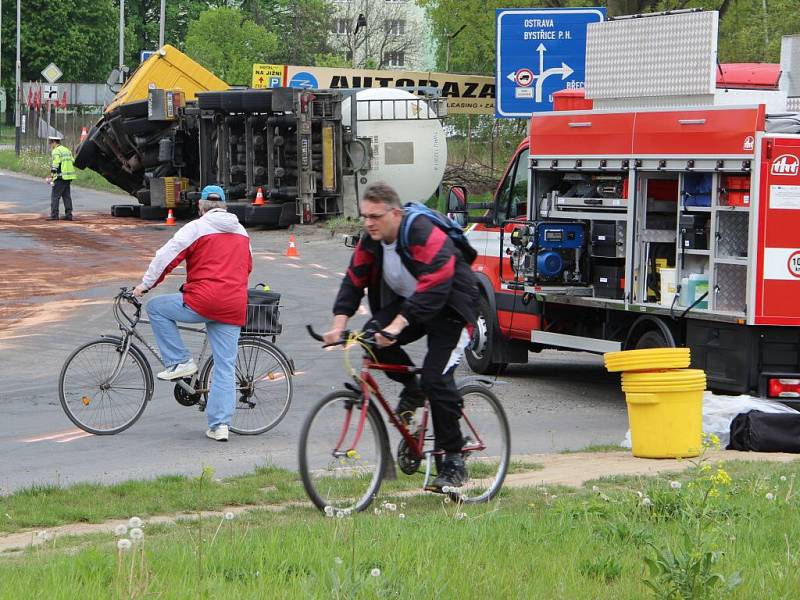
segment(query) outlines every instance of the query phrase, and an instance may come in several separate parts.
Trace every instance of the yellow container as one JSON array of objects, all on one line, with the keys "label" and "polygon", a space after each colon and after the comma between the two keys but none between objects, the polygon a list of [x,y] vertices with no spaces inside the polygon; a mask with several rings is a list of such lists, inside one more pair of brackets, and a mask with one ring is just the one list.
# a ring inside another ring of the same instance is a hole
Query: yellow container
[{"label": "yellow container", "polygon": [[654,348],[604,353],[605,368],[610,372],[649,371],[663,369],[686,369],[690,363],[690,350],[686,348]]},{"label": "yellow container", "polygon": [[633,456],[645,458],[674,458],[699,456],[702,444],[702,402],[707,378],[702,370],[688,369],[675,370],[632,373],[623,373],[623,390],[626,394]]}]

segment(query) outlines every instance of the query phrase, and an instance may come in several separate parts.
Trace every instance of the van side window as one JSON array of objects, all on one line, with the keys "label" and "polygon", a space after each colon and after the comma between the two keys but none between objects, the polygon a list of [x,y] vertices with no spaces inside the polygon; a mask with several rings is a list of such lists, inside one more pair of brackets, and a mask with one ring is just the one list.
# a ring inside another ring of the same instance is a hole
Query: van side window
[{"label": "van side window", "polygon": [[512,166],[508,170],[507,175],[498,194],[497,201],[497,217],[498,223],[522,216],[526,216],[527,208],[528,174],[529,151],[526,149],[517,155]]}]

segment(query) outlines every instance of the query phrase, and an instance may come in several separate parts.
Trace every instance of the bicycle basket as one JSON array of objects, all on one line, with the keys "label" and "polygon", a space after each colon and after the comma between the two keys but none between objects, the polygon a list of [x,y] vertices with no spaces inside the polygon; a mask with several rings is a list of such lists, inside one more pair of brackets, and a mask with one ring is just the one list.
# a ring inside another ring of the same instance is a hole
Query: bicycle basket
[{"label": "bicycle basket", "polygon": [[281,333],[282,327],[280,323],[280,312],[279,308],[280,294],[273,292],[269,292],[259,289],[248,289],[247,321],[245,325],[242,329],[242,333],[266,335],[277,335]]}]

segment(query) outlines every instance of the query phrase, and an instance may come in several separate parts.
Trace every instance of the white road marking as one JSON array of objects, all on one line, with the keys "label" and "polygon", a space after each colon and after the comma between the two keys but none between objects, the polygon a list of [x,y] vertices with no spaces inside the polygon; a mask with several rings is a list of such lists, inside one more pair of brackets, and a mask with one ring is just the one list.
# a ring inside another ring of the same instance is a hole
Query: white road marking
[{"label": "white road marking", "polygon": [[330,277],[329,276],[321,273],[314,273],[314,277],[315,276],[326,279]]},{"label": "white road marking", "polygon": [[299,265],[298,265],[290,263],[283,263],[284,266],[286,266],[298,269],[303,268]]}]

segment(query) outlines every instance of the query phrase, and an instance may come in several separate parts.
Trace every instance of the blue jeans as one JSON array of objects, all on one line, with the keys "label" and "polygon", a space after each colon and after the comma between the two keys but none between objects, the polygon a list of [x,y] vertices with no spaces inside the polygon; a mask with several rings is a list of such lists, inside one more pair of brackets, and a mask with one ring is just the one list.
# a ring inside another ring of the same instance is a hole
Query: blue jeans
[{"label": "blue jeans", "polygon": [[235,368],[240,327],[207,319],[184,304],[182,293],[160,295],[147,302],[146,307],[152,329],[164,363],[168,367],[188,361],[192,358],[184,344],[176,322],[189,323],[205,323],[214,363],[212,380],[206,408],[206,412],[209,428],[213,430],[220,425],[230,425],[236,403]]}]

